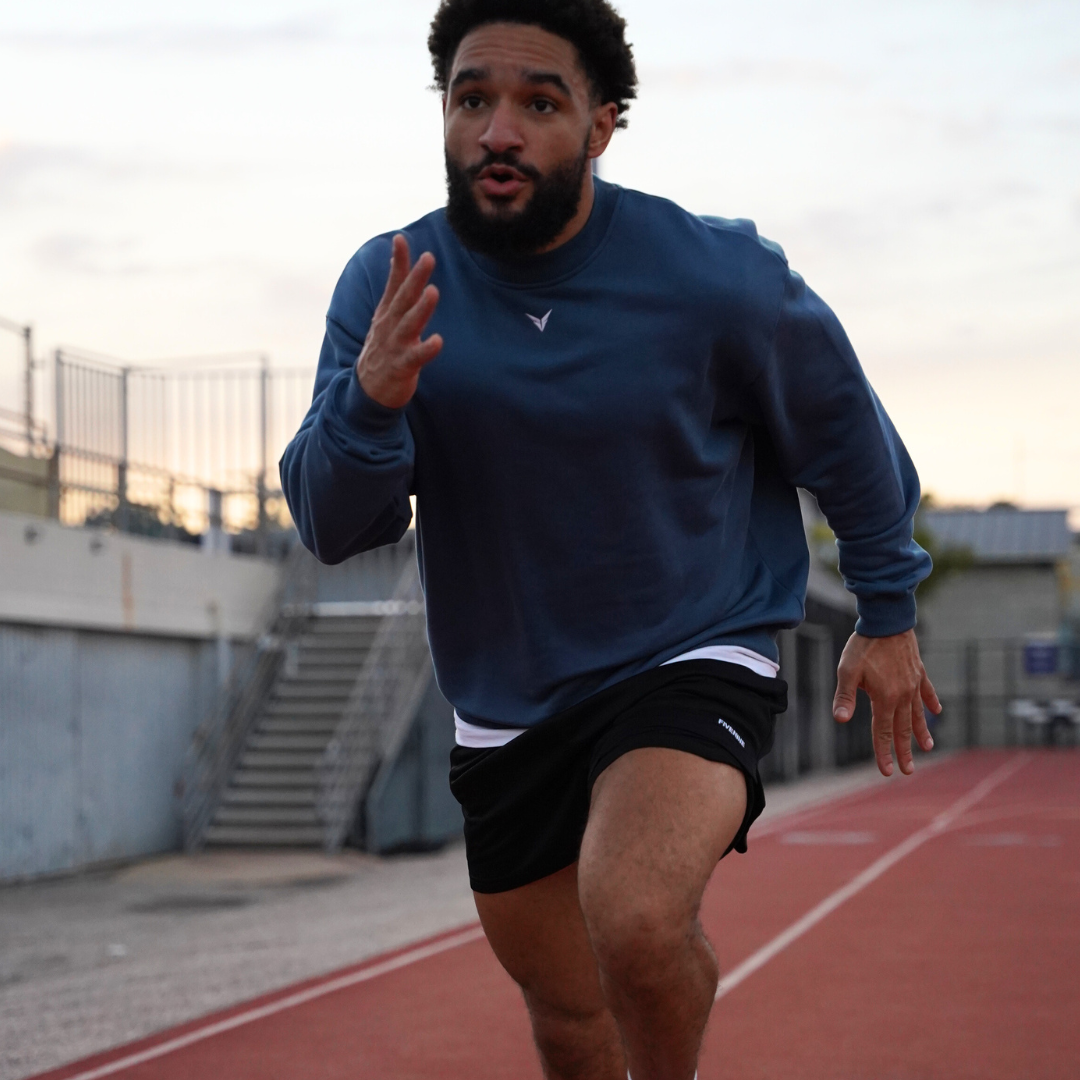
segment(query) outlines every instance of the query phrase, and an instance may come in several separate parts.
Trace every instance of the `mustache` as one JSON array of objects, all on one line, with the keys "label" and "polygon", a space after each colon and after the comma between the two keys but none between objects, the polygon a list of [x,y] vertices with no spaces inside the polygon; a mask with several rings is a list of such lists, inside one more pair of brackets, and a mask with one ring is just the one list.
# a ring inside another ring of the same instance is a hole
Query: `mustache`
[{"label": "mustache", "polygon": [[466,167],[465,172],[470,180],[475,180],[481,171],[491,166],[502,165],[514,169],[522,175],[533,181],[539,181],[542,175],[536,167],[522,163],[515,152],[492,152],[488,151],[479,163]]}]

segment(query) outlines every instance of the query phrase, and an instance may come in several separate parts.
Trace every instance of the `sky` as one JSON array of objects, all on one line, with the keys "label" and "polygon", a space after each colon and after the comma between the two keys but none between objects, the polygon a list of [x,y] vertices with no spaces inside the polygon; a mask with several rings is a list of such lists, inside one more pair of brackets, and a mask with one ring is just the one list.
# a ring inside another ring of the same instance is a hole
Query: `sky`
[{"label": "sky", "polygon": [[[639,96],[600,167],[606,179],[674,199],[692,212],[751,218],[837,313],[930,491],[940,502],[984,505],[1001,498],[1037,506],[1080,508],[1080,5],[1073,0],[621,0],[642,77]],[[331,290],[348,257],[370,236],[409,223],[444,201],[440,111],[424,42],[434,0],[363,0],[315,5],[284,0],[159,3],[0,0],[0,317],[33,324],[40,352],[67,343],[132,361],[256,349],[284,367],[314,365]],[[0,407],[11,407],[14,339],[0,335]]]}]

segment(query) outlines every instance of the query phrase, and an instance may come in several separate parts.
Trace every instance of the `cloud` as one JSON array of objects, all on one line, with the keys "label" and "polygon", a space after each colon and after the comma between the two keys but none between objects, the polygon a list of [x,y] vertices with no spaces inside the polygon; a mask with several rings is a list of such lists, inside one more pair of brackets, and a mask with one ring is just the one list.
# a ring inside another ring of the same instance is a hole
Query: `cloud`
[{"label": "cloud", "polygon": [[154,272],[155,268],[143,261],[132,258],[138,243],[132,238],[108,241],[79,233],[57,233],[38,240],[31,248],[32,257],[44,270],[89,275],[139,276]]},{"label": "cloud", "polygon": [[870,79],[853,69],[797,57],[768,59],[743,57],[735,57],[710,66],[661,66],[644,68],[641,73],[642,84],[651,87],[699,88],[713,86],[771,85],[792,84],[848,89],[866,86]]},{"label": "cloud", "polygon": [[71,178],[77,176],[82,186],[90,180],[112,185],[148,180],[188,182],[220,178],[223,173],[232,172],[231,167],[200,167],[159,158],[117,156],[97,153],[82,147],[71,145],[52,145],[23,142],[0,143],[0,208],[20,203],[63,201],[71,195]]},{"label": "cloud", "polygon": [[299,312],[306,316],[313,310],[321,313],[326,306],[333,287],[323,277],[314,275],[275,275],[265,279],[263,289],[267,303],[276,311]]},{"label": "cloud", "polygon": [[74,147],[59,147],[13,142],[0,145],[0,197],[7,186],[18,183],[37,172],[59,168],[83,167],[90,159],[86,152]]},{"label": "cloud", "polygon": [[327,14],[313,14],[305,17],[252,26],[204,24],[188,25],[151,24],[108,30],[69,30],[29,31],[0,34],[0,45],[11,45],[19,48],[140,51],[175,51],[201,53],[234,53],[245,50],[310,44],[334,39],[335,23]]}]

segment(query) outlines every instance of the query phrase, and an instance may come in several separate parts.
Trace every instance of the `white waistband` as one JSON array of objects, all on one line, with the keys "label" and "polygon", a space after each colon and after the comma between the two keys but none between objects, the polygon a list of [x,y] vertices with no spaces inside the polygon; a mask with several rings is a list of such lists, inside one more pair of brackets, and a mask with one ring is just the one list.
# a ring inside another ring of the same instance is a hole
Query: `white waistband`
[{"label": "white waistband", "polygon": [[665,662],[661,666],[683,661],[702,659],[713,659],[742,666],[764,677],[776,677],[779,672],[779,664],[752,650],[741,646],[717,645],[706,646],[684,653]]},{"label": "white waistband", "polygon": [[[754,651],[741,646],[715,645],[695,649],[666,661],[662,666],[682,661],[701,659],[713,659],[742,666],[764,677],[776,677],[779,671],[779,665]],[[528,729],[524,728],[489,728],[473,724],[461,718],[455,709],[455,740],[458,746],[482,749],[499,747],[505,745]]]}]

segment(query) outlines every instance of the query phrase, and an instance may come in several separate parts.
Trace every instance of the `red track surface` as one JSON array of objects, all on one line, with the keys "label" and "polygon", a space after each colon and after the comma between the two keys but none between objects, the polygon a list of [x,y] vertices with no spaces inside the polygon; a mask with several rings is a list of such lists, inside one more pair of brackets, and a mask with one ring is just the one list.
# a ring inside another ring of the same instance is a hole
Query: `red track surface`
[{"label": "red track surface", "polygon": [[[701,1080],[768,1078],[772,1080],[1076,1080],[1080,1069],[1080,752],[1002,752],[969,754],[755,831],[749,856],[724,859],[707,892],[701,918],[729,972],[890,852],[903,856],[737,984],[717,1005],[702,1057]],[[521,999],[482,939],[444,935],[418,954],[415,947],[284,991],[55,1071],[38,1080],[226,1078],[230,1080],[432,1080],[540,1080]],[[941,832],[920,833],[948,808],[964,810]],[[957,801],[973,792],[978,801],[967,810]]]}]

